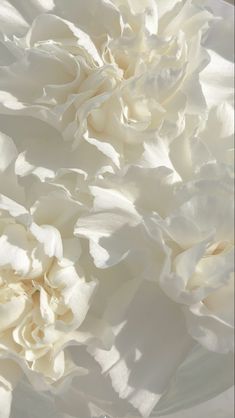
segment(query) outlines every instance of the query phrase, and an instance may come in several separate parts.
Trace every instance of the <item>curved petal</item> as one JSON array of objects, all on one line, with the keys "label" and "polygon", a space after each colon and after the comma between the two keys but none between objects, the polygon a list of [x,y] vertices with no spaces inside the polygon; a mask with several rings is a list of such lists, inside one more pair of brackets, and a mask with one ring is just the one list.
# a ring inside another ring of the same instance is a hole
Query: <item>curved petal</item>
[{"label": "curved petal", "polygon": [[[86,418],[106,414],[126,418],[128,412],[147,417],[158,403],[157,414],[174,413],[211,397],[229,386],[230,357],[214,357],[214,353],[194,352],[183,362],[197,339],[211,350],[227,351],[232,333],[230,288],[223,286],[225,273],[230,273],[230,260],[224,256],[215,262],[206,258],[227,250],[227,239],[232,237],[228,176],[230,171],[232,110],[229,105],[221,105],[221,100],[232,101],[231,78],[232,65],[230,51],[223,39],[220,46],[216,32],[222,31],[226,38],[231,32],[231,23],[227,27],[225,20],[213,19],[208,6],[211,0],[37,0],[2,0],[0,6],[0,50],[4,54],[0,71],[0,119],[2,131],[13,139],[0,136],[0,213],[3,217],[3,232],[0,238],[0,265],[4,268],[3,281],[7,293],[8,268],[32,280],[24,283],[22,300],[14,296],[12,306],[1,302],[2,329],[10,329],[3,335],[1,352],[20,363],[36,390],[47,387],[44,378],[55,382],[49,387],[59,405],[68,415]],[[177,300],[178,304],[161,291],[159,283],[170,272],[170,256],[175,256],[174,270],[182,280],[182,289],[187,288],[188,277],[201,268],[206,275],[197,272],[189,284],[214,281],[211,294],[203,294],[200,300]],[[4,369],[11,370],[10,364],[0,359],[0,402],[7,402],[4,412],[8,415],[13,384]],[[52,396],[43,393],[41,415],[63,418],[54,409]],[[35,405],[29,402],[29,412],[18,404],[12,414],[30,415],[41,402],[32,395]],[[76,363],[86,367],[70,386],[74,369],[66,354],[72,354]],[[37,309],[25,317],[24,302],[27,296]],[[24,316],[16,330],[9,328],[16,321],[15,316]],[[34,354],[30,346],[34,337],[39,350]],[[209,49],[210,63],[200,75],[207,62],[208,56],[202,45]],[[35,319],[44,325],[32,331]],[[208,132],[203,127],[208,114],[209,108]],[[26,195],[17,190],[18,179]],[[212,235],[217,242],[206,245]],[[26,279],[13,275],[13,282]],[[78,331],[71,315],[77,316]],[[24,343],[26,355],[18,351]],[[214,20],[208,37],[207,27]],[[13,347],[12,331],[17,342]],[[180,245],[185,252],[179,256]],[[40,349],[42,339],[46,345]],[[57,329],[50,325],[55,321]],[[175,211],[186,200],[184,206]]]},{"label": "curved petal", "polygon": [[0,414],[0,418],[9,418],[10,416],[11,407],[12,397],[12,392],[0,384],[0,403],[1,407]]},{"label": "curved petal", "polygon": [[32,233],[37,239],[39,242],[43,244],[44,248],[45,254],[52,258],[54,256],[61,259],[63,252],[61,236],[58,230],[54,227],[50,225],[43,225],[40,227],[34,223],[33,222],[30,229]]},{"label": "curved petal", "polygon": [[233,84],[234,64],[224,58],[216,52],[212,50],[208,50],[210,57],[210,62],[208,66],[204,69],[200,75],[202,90],[208,106],[210,107],[216,105],[218,105],[222,102],[227,102],[233,105]]},{"label": "curved petal", "polygon": [[234,110],[232,106],[227,103],[222,103],[217,107],[213,107],[210,111],[207,122],[206,129],[201,133],[201,137],[206,145],[210,150],[213,156],[220,162],[231,164],[232,161],[229,160],[229,154],[234,152]]},{"label": "curved petal", "polygon": [[30,29],[25,38],[27,46],[31,47],[37,45],[41,42],[46,41],[53,41],[59,45],[63,45],[63,41],[66,47],[66,40],[70,39],[71,46],[77,46],[87,53],[88,57],[91,57],[97,65],[102,65],[103,63],[96,48],[94,44],[91,40],[88,34],[79,29],[79,28],[70,22],[60,18],[58,16],[50,14],[42,14],[35,19]]},{"label": "curved petal", "polygon": [[[157,21],[158,23],[157,5],[155,1],[156,0],[127,0],[129,6],[132,13],[135,14],[140,14],[144,15],[145,19],[145,26],[147,30],[148,30],[150,34],[156,34],[158,28]],[[121,4],[126,5],[126,1],[124,0],[118,0],[118,3]]]},{"label": "curved petal", "polygon": [[[229,353],[234,351],[234,326],[229,323],[221,318],[220,317],[221,313],[218,314],[209,312],[203,304],[200,303],[190,307],[190,309],[184,309],[185,314],[188,328],[190,334],[199,342],[205,347],[209,350],[219,353]],[[232,310],[233,306],[233,298],[234,294],[231,290],[228,298],[227,296],[227,303],[229,303],[229,309]],[[230,316],[232,316],[234,312],[230,312]]]},{"label": "curved petal", "polygon": [[[171,383],[152,414],[158,416],[172,414],[184,409],[194,406],[211,399],[230,388],[233,384],[233,354],[228,355],[213,353],[208,351],[197,344],[184,362],[179,368],[173,378]],[[185,417],[189,416],[185,411]]]},{"label": "curved petal", "polygon": [[54,0],[29,0],[25,4],[24,0],[8,0],[7,2],[10,6],[15,8],[17,10],[17,14],[20,15],[23,20],[30,24],[39,14],[47,12],[53,10],[54,6]]},{"label": "curved petal", "polygon": [[[121,29],[120,14],[118,10],[115,6],[115,2],[108,0],[87,0],[85,4],[83,0],[70,0],[68,4],[67,1],[65,6],[65,0],[53,0],[55,5],[53,13],[57,14],[75,23],[79,23],[87,33],[91,34],[95,38],[97,39],[103,35],[109,34],[112,37],[117,37],[121,34]],[[94,26],[94,16],[95,18],[95,24]]]},{"label": "curved petal", "polygon": [[[177,368],[192,347],[193,343],[186,330],[184,320],[180,309],[165,296],[156,284],[147,282],[139,286],[133,299],[122,316],[117,312],[117,320],[113,315],[113,325],[116,336],[112,350],[108,351],[96,349],[90,350],[102,368],[102,372],[111,378],[113,388],[119,394],[120,398],[126,400],[144,416],[148,416],[166,389]],[[120,304],[122,299],[120,294]]]},{"label": "curved petal", "polygon": [[6,268],[11,268],[15,271],[20,275],[26,276],[30,268],[30,256],[28,251],[29,247],[26,232],[24,227],[20,225],[8,225],[4,230],[0,238],[0,266]]},{"label": "curved petal", "polygon": [[14,393],[12,403],[11,414],[11,418],[41,418],[42,416],[46,417],[55,418],[65,418],[63,413],[60,412],[58,408],[56,408],[53,396],[48,393],[35,391],[26,381],[22,380],[18,385]]},{"label": "curved petal", "polygon": [[0,358],[0,418],[9,418],[10,414],[12,398],[12,392],[18,381],[21,371],[17,364],[10,360]]},{"label": "curved petal", "polygon": [[4,0],[2,0],[0,4],[0,31],[9,36],[15,35],[15,36],[24,34],[28,28],[28,24],[24,17],[14,5],[15,4],[10,1]]},{"label": "curved petal", "polygon": [[59,410],[64,412],[70,416],[80,418],[80,414],[82,411],[82,418],[99,418],[104,415],[112,417],[115,416],[126,418],[127,411],[133,412],[133,414],[137,412],[135,408],[128,404],[128,400],[120,399],[119,395],[113,390],[109,376],[102,374],[99,366],[91,356],[83,347],[77,346],[73,347],[69,347],[72,357],[76,364],[82,364],[86,366],[89,371],[86,375],[74,379],[71,386],[64,391],[60,392],[56,398],[56,402]]},{"label": "curved petal", "polygon": [[199,75],[202,83],[202,88],[206,101],[209,106],[218,105],[222,102],[226,101],[232,104],[233,102],[233,94],[234,54],[234,38],[233,34],[234,30],[234,25],[233,21],[234,17],[234,13],[233,6],[224,1],[215,0],[206,0],[206,6],[212,11],[214,15],[221,17],[212,26],[204,43],[205,47],[208,48],[211,62],[206,69]]},{"label": "curved petal", "polygon": [[6,135],[0,131],[0,189],[0,193],[1,193],[21,203],[24,199],[24,191],[22,187],[18,184],[18,180],[14,170],[14,164],[17,157],[18,153],[17,149],[12,139]]},{"label": "curved petal", "polygon": [[14,159],[16,158],[17,154],[17,150],[14,143],[13,142],[9,137],[2,133],[0,133],[0,153],[1,157],[0,164],[0,172],[1,172],[5,171]]}]

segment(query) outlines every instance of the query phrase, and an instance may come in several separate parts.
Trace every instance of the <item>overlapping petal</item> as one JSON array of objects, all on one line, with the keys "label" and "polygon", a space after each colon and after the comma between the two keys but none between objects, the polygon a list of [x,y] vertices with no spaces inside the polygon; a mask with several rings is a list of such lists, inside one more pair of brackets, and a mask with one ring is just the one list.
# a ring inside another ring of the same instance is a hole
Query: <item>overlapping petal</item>
[{"label": "overlapping petal", "polygon": [[232,385],[231,354],[233,347],[233,169],[233,69],[231,48],[228,44],[232,24],[219,17],[221,10],[208,0],[87,0],[33,0],[25,1],[2,0],[0,7],[0,265],[0,402],[4,407],[3,418],[9,418],[13,390],[23,372],[29,382],[21,381],[13,399],[12,416],[26,416],[25,408],[17,402],[33,388],[42,394],[34,394],[38,412],[59,418],[108,416],[117,417],[177,414],[227,390]]}]

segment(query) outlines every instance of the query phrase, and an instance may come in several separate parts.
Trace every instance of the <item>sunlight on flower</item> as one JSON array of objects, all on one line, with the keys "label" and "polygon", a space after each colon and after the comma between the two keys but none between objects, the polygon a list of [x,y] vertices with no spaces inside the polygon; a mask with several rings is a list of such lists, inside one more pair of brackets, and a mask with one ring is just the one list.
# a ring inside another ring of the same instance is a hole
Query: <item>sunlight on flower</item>
[{"label": "sunlight on flower", "polygon": [[226,19],[221,16],[221,8],[210,1],[192,0],[27,0],[3,0],[0,6],[0,332],[0,403],[4,411],[0,418],[25,418],[27,405],[37,402],[32,418],[50,414],[52,418],[133,417],[167,416],[196,406],[227,391],[232,386],[232,354],[234,347],[234,269],[233,202],[234,154],[233,62],[231,55],[232,23],[225,5]]}]

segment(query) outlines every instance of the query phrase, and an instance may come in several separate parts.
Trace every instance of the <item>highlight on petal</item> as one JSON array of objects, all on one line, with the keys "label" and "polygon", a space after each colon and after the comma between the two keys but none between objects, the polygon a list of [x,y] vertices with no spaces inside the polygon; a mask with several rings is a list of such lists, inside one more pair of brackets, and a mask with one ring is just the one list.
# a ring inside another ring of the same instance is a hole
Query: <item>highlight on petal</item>
[{"label": "highlight on petal", "polygon": [[[208,352],[208,351],[198,345],[196,345],[177,371],[170,384],[168,389],[159,402],[153,414],[153,415],[160,416],[163,414],[167,416],[182,410],[190,408],[209,399],[212,399],[219,394],[224,392],[233,386],[233,372],[231,368],[231,362],[232,354],[227,355]],[[214,375],[213,382],[210,380],[210,375]],[[193,372],[194,379],[191,378]],[[187,413],[186,411],[181,413]]]},{"label": "highlight on petal", "polygon": [[[126,399],[144,416],[148,416],[166,389],[168,382],[185,355],[190,349],[193,343],[187,333],[181,311],[163,295],[156,284],[150,283],[144,283],[138,288],[136,294],[124,313],[123,322],[118,319],[121,326],[117,327],[115,332],[116,336],[115,342],[113,348],[108,352],[101,350],[92,350],[92,353],[102,368],[103,373],[110,376],[114,390],[118,393],[121,399]],[[163,322],[164,326],[158,326],[158,321]],[[115,317],[113,311],[113,324],[115,328]],[[122,299],[121,293],[119,296],[119,303]],[[121,317],[117,309],[117,317]],[[157,330],[153,335],[153,329]],[[118,306],[116,300],[114,305]],[[177,321],[172,320],[177,317]],[[177,323],[177,330],[175,327]]]},{"label": "highlight on petal", "polygon": [[1,418],[9,418],[11,409],[12,396],[12,392],[19,378],[20,374],[20,370],[17,364],[10,360],[0,358],[0,402],[1,406],[0,415]]},{"label": "highlight on petal", "polygon": [[220,402],[224,418],[223,396],[232,386],[232,352],[234,348],[234,236],[233,201],[234,143],[232,31],[231,8],[210,0],[2,0],[0,6],[0,340],[0,418],[38,418],[44,415],[54,418],[133,417],[185,417],[214,414],[215,405]]},{"label": "highlight on petal", "polygon": [[210,57],[210,63],[204,70],[201,75],[202,89],[208,105],[210,107],[213,105],[218,105],[222,102],[227,102],[233,105],[233,75],[234,67],[233,63],[232,63],[221,56],[217,53],[212,50],[209,51]]},{"label": "highlight on petal", "polygon": [[3,172],[5,171],[17,155],[17,151],[14,143],[10,138],[5,135],[1,133],[0,136],[0,152],[1,156],[0,167],[0,171]]},{"label": "highlight on petal", "polygon": [[18,8],[14,6],[11,1],[4,0],[1,2],[0,9],[0,17],[1,15],[0,22],[1,32],[9,36],[16,35],[22,35],[27,30],[28,26],[27,19],[25,19],[23,15],[16,9]]},{"label": "highlight on petal", "polygon": [[165,418],[195,418],[199,416],[204,416],[210,414],[217,418],[229,418],[231,410],[233,410],[233,387],[227,390],[219,395],[192,408],[168,415],[164,415]]}]

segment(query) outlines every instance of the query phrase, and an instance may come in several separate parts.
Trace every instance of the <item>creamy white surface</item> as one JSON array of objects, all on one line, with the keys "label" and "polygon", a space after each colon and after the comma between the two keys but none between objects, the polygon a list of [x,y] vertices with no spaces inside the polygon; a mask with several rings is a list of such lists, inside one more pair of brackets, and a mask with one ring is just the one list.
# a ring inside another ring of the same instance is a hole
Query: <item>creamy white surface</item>
[{"label": "creamy white surface", "polygon": [[[84,418],[106,414],[115,417],[160,415],[170,413],[176,418],[182,409],[191,407],[226,391],[232,385],[231,356],[234,341],[233,308],[233,127],[233,61],[231,8],[213,2],[200,0],[170,2],[165,0],[70,0],[34,0],[14,2],[3,0],[0,5],[0,184],[0,401],[3,406],[0,418],[9,418],[12,393],[16,392],[12,413],[26,413],[20,404],[21,382],[24,374],[36,392],[40,391],[50,414],[58,413]],[[187,403],[183,393],[188,388]],[[214,408],[208,404],[200,408]]]}]

